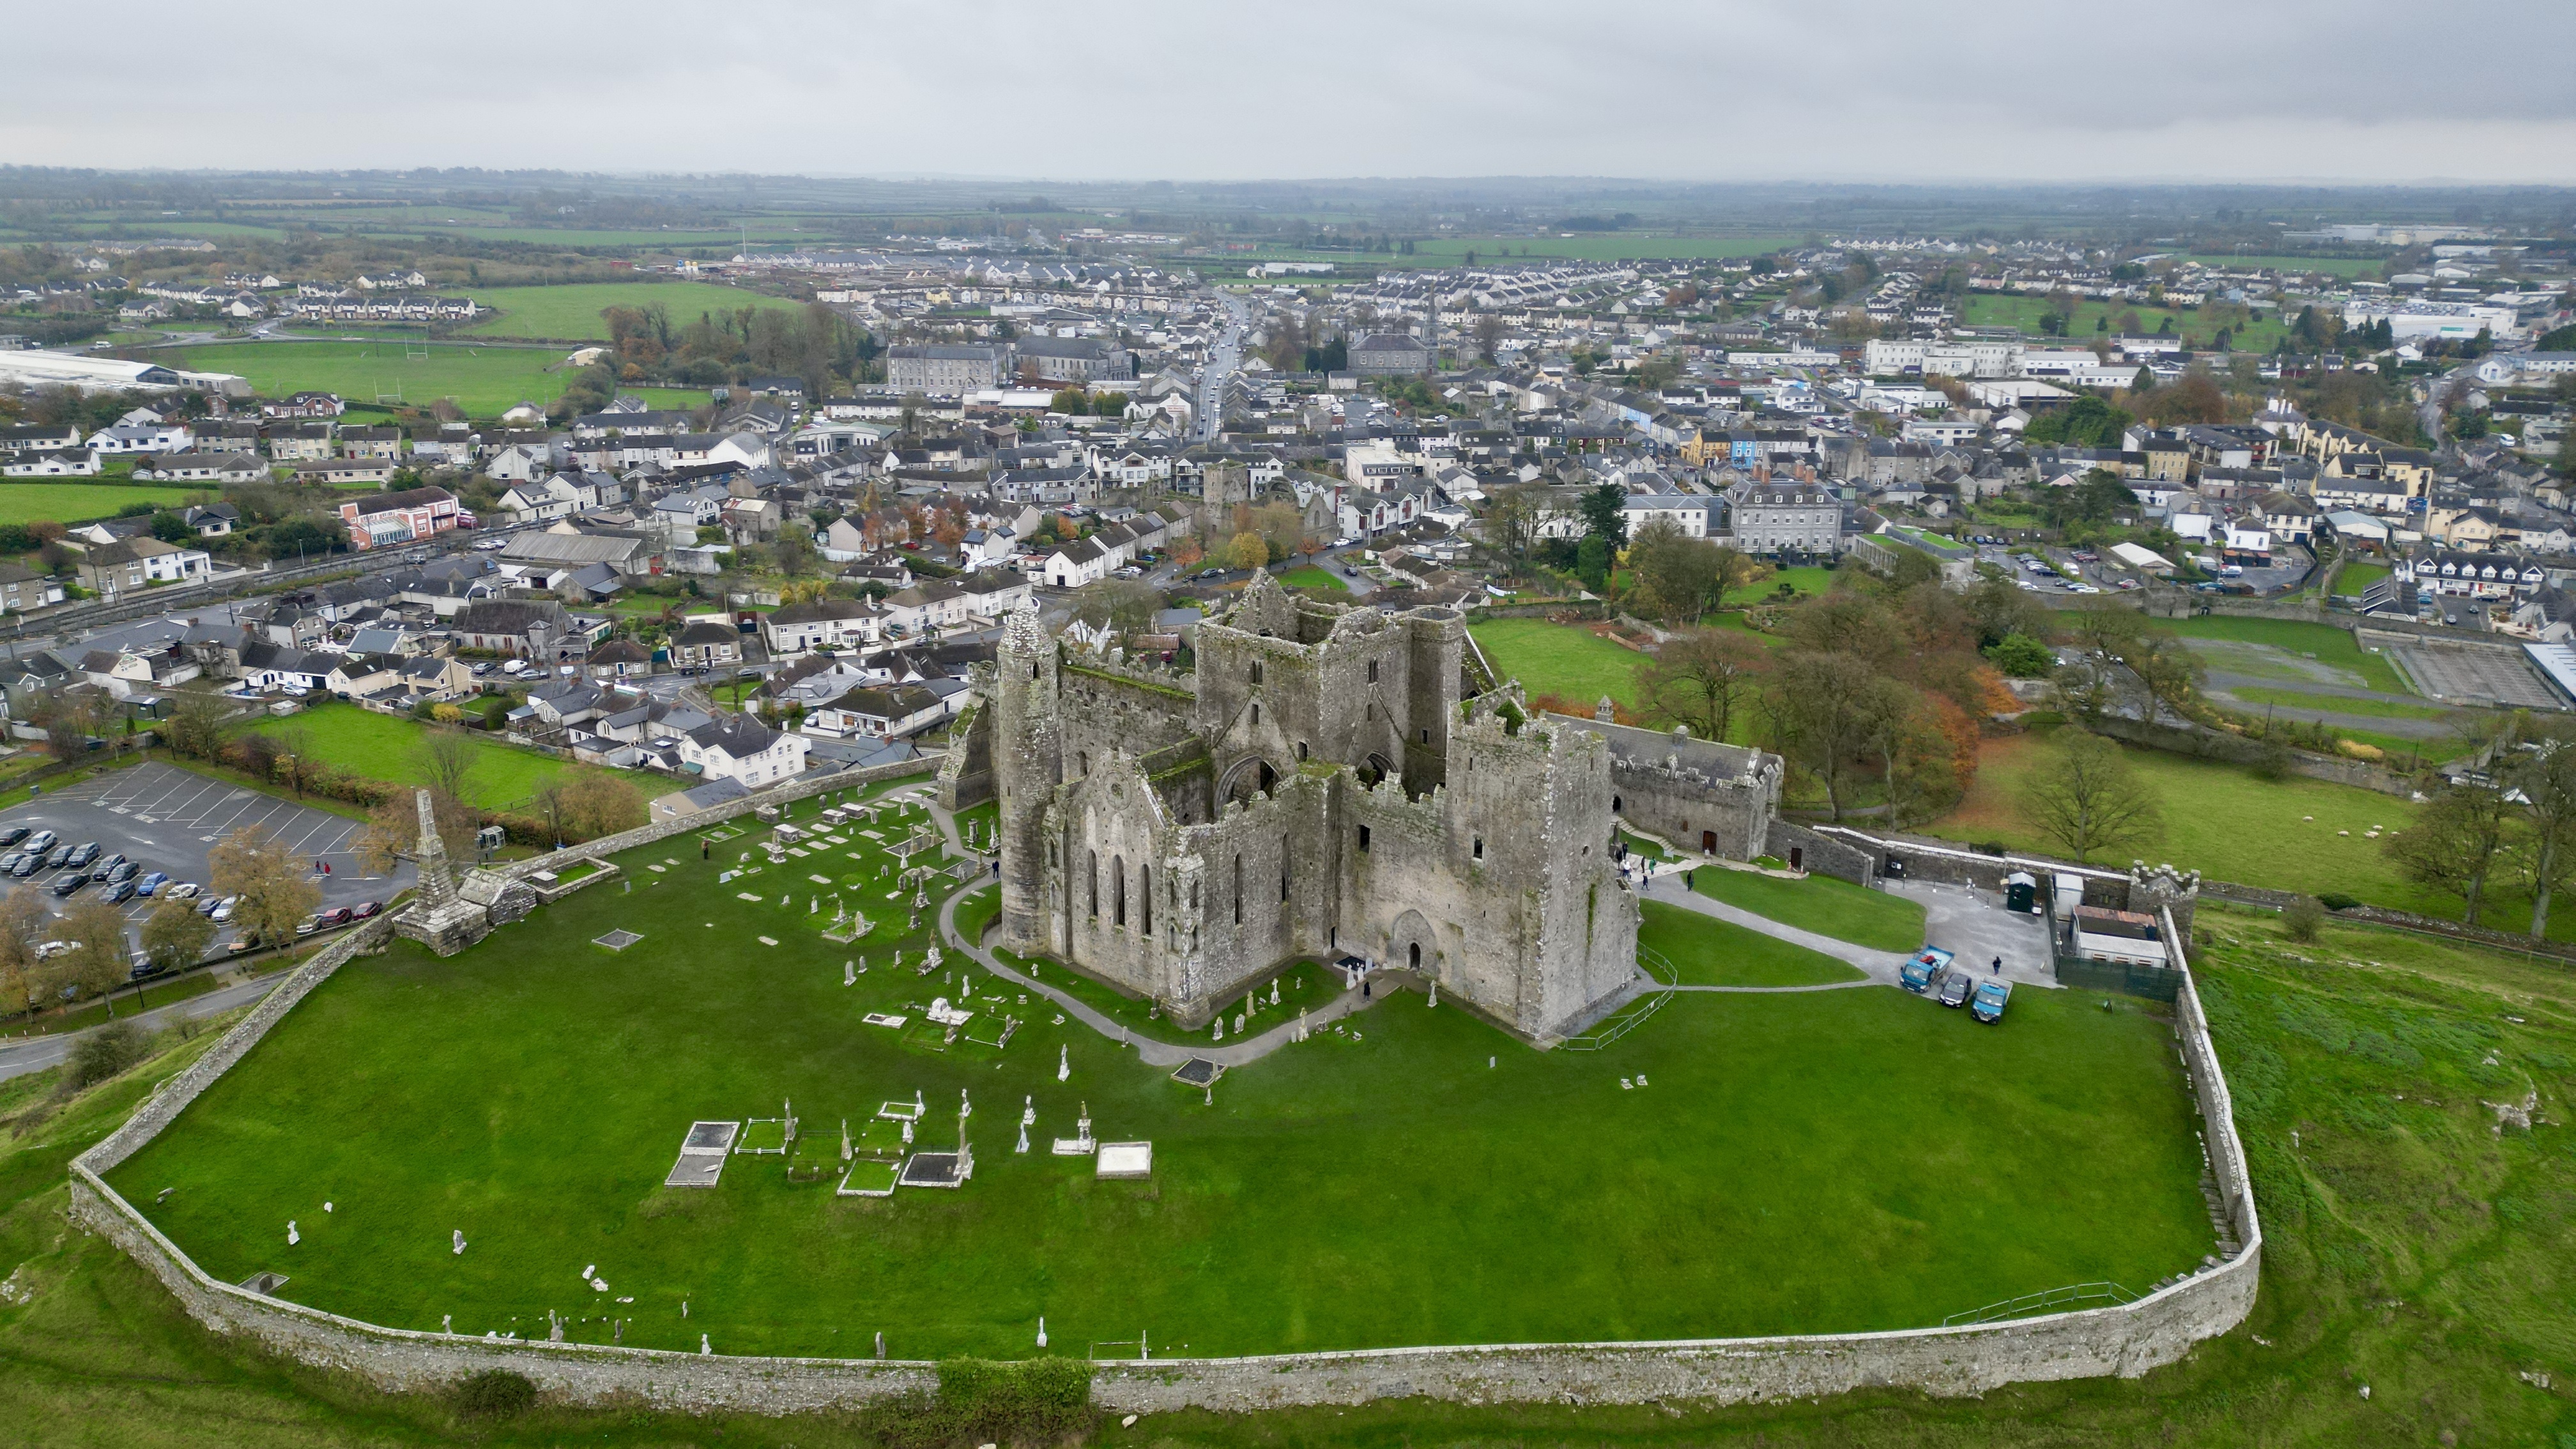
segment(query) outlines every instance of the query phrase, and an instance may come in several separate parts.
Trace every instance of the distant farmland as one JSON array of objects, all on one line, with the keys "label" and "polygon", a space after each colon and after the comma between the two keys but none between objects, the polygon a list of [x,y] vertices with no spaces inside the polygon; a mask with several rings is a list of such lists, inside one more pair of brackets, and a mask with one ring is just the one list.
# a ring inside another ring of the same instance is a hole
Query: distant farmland
[{"label": "distant farmland", "polygon": [[801,310],[803,303],[718,284],[677,281],[627,284],[595,283],[477,289],[466,293],[482,306],[498,309],[502,315],[479,319],[462,330],[465,335],[606,341],[608,333],[601,313],[611,306],[644,307],[658,302],[667,309],[675,326],[695,321],[701,314],[737,311],[749,307],[777,310]]}]

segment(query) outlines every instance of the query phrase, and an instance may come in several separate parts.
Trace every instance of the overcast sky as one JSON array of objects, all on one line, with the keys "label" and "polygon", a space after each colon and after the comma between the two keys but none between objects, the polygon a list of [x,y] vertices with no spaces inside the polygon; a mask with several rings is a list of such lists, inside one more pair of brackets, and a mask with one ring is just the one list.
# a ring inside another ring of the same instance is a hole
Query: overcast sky
[{"label": "overcast sky", "polygon": [[2576,182],[2576,5],[2564,0],[2269,0],[1940,4],[1815,0],[1419,5],[1387,0],[895,4],[760,0],[725,5],[465,0],[422,6],[149,0],[108,10],[30,4],[9,20],[16,64],[0,94],[0,161],[41,166],[288,168],[451,166],[1100,179],[1226,179],[1542,175],[1701,180],[2260,180]]}]

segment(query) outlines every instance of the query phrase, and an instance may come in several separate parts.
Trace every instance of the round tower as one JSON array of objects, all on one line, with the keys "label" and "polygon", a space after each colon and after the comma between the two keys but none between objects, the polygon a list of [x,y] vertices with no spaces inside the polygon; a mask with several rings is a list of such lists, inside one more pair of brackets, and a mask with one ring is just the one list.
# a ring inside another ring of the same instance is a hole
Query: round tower
[{"label": "round tower", "polygon": [[1014,951],[1047,950],[1042,884],[1047,850],[1043,824],[1051,793],[1062,780],[1057,646],[1033,610],[1011,614],[997,645],[993,687],[994,729],[991,748],[997,805],[1003,943]]}]

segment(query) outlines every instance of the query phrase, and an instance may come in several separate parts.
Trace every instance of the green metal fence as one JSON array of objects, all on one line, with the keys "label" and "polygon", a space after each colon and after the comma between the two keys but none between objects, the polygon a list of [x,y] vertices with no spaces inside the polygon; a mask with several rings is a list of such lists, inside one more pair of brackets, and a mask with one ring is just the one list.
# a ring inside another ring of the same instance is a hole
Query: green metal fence
[{"label": "green metal fence", "polygon": [[2058,954],[2054,963],[2059,984],[2075,989],[2105,991],[2170,1003],[2178,996],[2183,973],[2169,967],[2133,964]]}]

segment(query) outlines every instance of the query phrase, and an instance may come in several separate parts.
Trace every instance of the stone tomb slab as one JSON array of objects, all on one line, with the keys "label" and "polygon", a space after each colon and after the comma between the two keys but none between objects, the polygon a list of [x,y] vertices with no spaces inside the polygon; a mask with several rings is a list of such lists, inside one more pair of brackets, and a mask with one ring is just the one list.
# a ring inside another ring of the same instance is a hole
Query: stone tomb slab
[{"label": "stone tomb slab", "polygon": [[1144,1179],[1150,1177],[1152,1165],[1152,1144],[1148,1142],[1101,1142],[1098,1147],[1095,1174],[1097,1179]]}]

